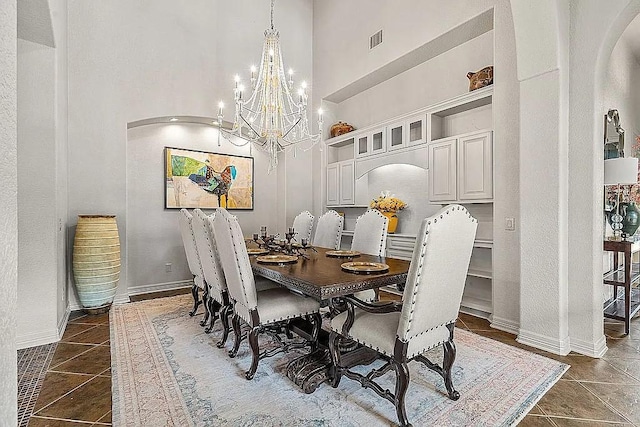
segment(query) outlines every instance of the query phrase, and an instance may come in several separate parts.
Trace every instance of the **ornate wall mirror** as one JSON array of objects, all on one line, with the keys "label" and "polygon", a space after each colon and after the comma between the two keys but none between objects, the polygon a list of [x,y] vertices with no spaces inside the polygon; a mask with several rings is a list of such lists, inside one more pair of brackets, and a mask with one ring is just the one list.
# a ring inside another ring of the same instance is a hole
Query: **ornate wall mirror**
[{"label": "ornate wall mirror", "polygon": [[614,109],[610,109],[604,117],[604,160],[613,158],[624,157],[624,130],[621,126],[618,110]]}]

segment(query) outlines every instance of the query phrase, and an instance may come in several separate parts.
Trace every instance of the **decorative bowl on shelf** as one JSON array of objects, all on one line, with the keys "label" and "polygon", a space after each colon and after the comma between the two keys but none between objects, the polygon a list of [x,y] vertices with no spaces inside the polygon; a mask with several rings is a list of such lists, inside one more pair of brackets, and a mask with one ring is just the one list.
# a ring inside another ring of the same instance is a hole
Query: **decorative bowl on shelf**
[{"label": "decorative bowl on shelf", "polygon": [[339,121],[339,122],[331,126],[330,131],[330,137],[334,137],[353,131],[355,128],[351,125],[350,124]]}]

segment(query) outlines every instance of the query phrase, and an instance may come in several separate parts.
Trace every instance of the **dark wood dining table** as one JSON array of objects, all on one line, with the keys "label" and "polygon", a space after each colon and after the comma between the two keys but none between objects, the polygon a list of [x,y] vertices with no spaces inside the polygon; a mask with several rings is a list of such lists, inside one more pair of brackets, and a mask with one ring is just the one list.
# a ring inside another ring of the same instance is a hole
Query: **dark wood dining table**
[{"label": "dark wood dining table", "polygon": [[[344,303],[342,297],[361,291],[389,285],[405,283],[410,263],[406,260],[362,254],[356,257],[343,258],[327,256],[328,249],[318,248],[306,250],[306,258],[301,255],[295,263],[283,264],[267,264],[258,262],[256,255],[251,257],[252,268],[255,275],[262,276],[288,288],[292,291],[321,301],[322,305],[335,307]],[[327,347],[329,333],[322,329],[319,339],[319,346],[318,350],[298,358],[289,363],[286,374],[306,393],[313,393],[318,386],[328,379],[331,361]],[[376,358],[376,353],[360,346],[352,346],[341,358],[341,365],[346,367],[370,363]],[[382,263],[389,266],[389,270],[383,273],[366,274],[349,272],[342,269],[341,264],[353,261]],[[310,337],[311,327],[306,321],[300,320],[291,323],[292,330],[302,337]]]}]

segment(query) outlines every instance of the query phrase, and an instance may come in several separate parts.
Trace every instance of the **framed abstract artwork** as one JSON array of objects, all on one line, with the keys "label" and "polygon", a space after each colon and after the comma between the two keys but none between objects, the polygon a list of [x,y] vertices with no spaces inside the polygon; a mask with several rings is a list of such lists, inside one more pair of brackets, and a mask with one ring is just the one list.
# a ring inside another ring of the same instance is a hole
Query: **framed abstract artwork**
[{"label": "framed abstract artwork", "polygon": [[209,209],[220,207],[230,210],[252,210],[254,206],[254,158],[248,157],[222,154],[169,147],[165,147],[165,208],[169,209],[192,208]]}]

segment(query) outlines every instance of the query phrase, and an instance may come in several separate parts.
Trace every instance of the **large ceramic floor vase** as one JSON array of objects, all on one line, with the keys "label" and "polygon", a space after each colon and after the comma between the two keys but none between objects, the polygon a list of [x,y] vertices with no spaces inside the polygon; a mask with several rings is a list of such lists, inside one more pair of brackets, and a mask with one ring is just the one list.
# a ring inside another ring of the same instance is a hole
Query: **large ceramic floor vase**
[{"label": "large ceramic floor vase", "polygon": [[73,250],[73,270],[76,287],[81,304],[86,312],[96,314],[108,311],[113,301],[119,280],[121,264],[119,235],[115,216],[109,215],[79,215]]}]

